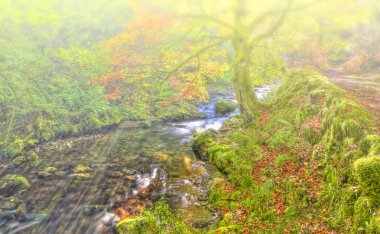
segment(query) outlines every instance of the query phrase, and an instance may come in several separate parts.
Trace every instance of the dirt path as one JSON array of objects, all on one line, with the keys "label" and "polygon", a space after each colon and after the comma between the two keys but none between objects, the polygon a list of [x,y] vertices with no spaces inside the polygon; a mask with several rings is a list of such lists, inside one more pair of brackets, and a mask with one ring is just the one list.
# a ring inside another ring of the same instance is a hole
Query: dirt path
[{"label": "dirt path", "polygon": [[373,77],[368,76],[364,76],[348,75],[343,72],[339,70],[328,70],[323,73],[331,80],[331,81],[340,87],[348,92],[353,95],[357,102],[365,106],[370,111],[375,115],[380,123],[380,80]]}]

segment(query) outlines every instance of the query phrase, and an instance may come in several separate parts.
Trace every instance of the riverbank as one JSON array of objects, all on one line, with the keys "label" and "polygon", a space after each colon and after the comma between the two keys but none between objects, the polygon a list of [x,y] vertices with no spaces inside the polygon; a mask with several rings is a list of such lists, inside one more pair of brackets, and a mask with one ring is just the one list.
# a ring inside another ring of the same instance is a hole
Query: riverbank
[{"label": "riverbank", "polygon": [[375,117],[363,107],[353,101],[348,94],[338,88],[322,76],[310,71],[295,71],[290,73],[278,90],[263,103],[259,118],[249,126],[243,125],[242,120],[235,116],[226,121],[218,132],[209,131],[196,135],[193,147],[199,158],[212,162],[220,171],[213,175],[214,179],[210,188],[209,200],[222,216],[222,220],[211,229],[210,233],[345,233],[365,230],[369,233],[379,233],[378,212],[379,208],[378,195],[380,178],[377,169],[380,165],[378,158],[380,139],[377,133]]},{"label": "riverbank", "polygon": [[181,121],[171,121],[159,124],[146,125],[145,121],[125,122],[112,129],[100,133],[51,141],[37,145],[2,165],[0,193],[4,196],[0,198],[0,229],[10,232],[20,230],[24,233],[44,233],[47,229],[53,232],[74,233],[99,232],[112,233],[118,221],[126,217],[138,218],[141,210],[150,208],[163,196],[167,203],[152,211],[161,210],[169,205],[170,209],[165,212],[172,212],[181,217],[180,223],[184,222],[188,228],[198,232],[215,222],[217,218],[215,210],[209,205],[207,198],[211,169],[208,164],[199,161],[193,154],[190,143],[194,131],[210,127],[217,129],[229,115],[219,115],[214,112],[216,100],[222,99],[232,101],[234,94],[214,93],[209,103],[197,105],[197,112],[207,118]]}]

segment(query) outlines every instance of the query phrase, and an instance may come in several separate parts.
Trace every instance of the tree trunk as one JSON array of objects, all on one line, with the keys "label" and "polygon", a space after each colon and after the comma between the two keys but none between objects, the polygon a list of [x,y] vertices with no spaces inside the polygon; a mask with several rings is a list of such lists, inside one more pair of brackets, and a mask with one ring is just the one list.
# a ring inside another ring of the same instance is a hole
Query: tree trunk
[{"label": "tree trunk", "polygon": [[235,49],[235,60],[233,82],[234,88],[237,101],[241,114],[245,123],[251,123],[257,113],[259,103],[256,95],[254,91],[254,87],[250,75],[250,71],[251,59],[250,52],[251,54],[251,49],[243,43],[237,42],[235,41],[234,45]]}]

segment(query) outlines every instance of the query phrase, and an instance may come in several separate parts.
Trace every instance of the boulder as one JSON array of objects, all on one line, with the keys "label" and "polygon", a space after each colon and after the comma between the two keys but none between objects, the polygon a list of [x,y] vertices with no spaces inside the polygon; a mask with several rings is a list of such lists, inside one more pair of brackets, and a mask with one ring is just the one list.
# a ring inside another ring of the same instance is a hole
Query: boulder
[{"label": "boulder", "polygon": [[133,218],[127,218],[121,221],[117,224],[116,229],[119,234],[130,234],[149,233],[155,233],[155,230],[152,229],[152,225],[149,225],[148,219],[143,217],[135,217]]},{"label": "boulder", "polygon": [[235,103],[231,101],[221,100],[217,100],[215,104],[215,113],[218,114],[226,114],[231,112],[235,110],[236,109],[236,105]]}]

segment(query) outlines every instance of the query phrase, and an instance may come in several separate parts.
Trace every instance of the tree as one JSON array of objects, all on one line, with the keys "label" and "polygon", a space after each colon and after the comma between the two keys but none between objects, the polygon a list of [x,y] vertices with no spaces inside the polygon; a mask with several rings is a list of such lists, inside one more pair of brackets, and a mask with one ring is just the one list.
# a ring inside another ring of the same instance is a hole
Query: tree
[{"label": "tree", "polygon": [[[239,1],[229,2],[224,6],[226,10],[223,11],[224,18],[217,17],[216,14],[208,14],[206,13],[186,15],[186,17],[202,22],[213,24],[220,27],[221,37],[231,43],[233,52],[232,66],[233,74],[233,84],[239,108],[243,118],[246,123],[250,123],[253,119],[259,108],[259,103],[254,92],[253,81],[251,75],[251,71],[253,51],[264,41],[272,36],[280,27],[283,24],[293,5],[293,0],[283,1],[274,1],[279,5],[274,7],[271,3],[264,6],[258,4],[258,1],[237,0]],[[263,8],[258,14],[252,14],[251,9],[256,9]]]}]

